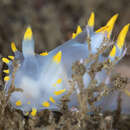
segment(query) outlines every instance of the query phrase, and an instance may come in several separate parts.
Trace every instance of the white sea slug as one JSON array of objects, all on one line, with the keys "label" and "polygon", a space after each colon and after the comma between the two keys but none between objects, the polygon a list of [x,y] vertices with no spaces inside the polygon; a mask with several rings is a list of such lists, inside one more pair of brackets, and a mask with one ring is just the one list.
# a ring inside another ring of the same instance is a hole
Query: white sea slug
[{"label": "white sea slug", "polygon": [[[58,110],[58,106],[56,105],[60,103],[60,98],[68,92],[70,88],[70,84],[68,82],[72,77],[72,64],[78,61],[86,59],[91,54],[96,54],[102,45],[103,46],[111,43],[107,42],[110,41],[110,36],[116,20],[119,14],[114,15],[107,23],[104,27],[101,28],[94,32],[94,15],[93,11],[88,21],[88,25],[82,30],[79,25],[75,34],[73,32],[72,39],[59,46],[48,53],[44,52],[40,54],[36,54],[34,51],[34,42],[31,27],[27,27],[22,43],[22,52],[18,51],[14,43],[12,41],[11,46],[13,53],[14,51],[14,56],[9,56],[7,60],[7,58],[2,58],[2,61],[8,65],[8,69],[3,71],[9,75],[4,78],[5,82],[5,88],[6,94],[11,94],[9,99],[14,108],[22,110],[24,112],[31,112],[31,116],[35,116],[38,111],[45,109]],[[120,60],[124,51],[123,47],[125,38],[129,27],[128,23],[122,30],[119,35],[117,40],[110,52],[109,56],[105,57],[101,53],[98,59],[100,63],[108,59],[112,62],[114,61],[115,57],[119,57]],[[107,76],[104,69],[95,75],[95,79],[100,83],[101,81],[105,80]],[[86,72],[83,78],[85,87],[87,87],[91,79],[88,73]],[[73,105],[77,105],[77,101],[75,94],[72,95],[69,104],[69,108]],[[89,46],[87,41],[87,37],[89,37],[91,50],[89,50]],[[90,64],[85,66],[87,70]],[[104,42],[104,38],[109,39]]]}]

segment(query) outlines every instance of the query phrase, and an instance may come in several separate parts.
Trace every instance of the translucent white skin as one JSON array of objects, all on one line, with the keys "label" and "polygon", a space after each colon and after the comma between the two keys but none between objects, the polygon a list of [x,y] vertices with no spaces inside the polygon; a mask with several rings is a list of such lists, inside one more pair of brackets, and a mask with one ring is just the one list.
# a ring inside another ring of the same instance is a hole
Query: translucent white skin
[{"label": "translucent white skin", "polygon": [[[19,60],[19,67],[15,75],[15,86],[16,88],[20,88],[24,91],[22,92],[18,92],[16,91],[11,94],[10,100],[12,105],[17,109],[19,109],[25,112],[31,111],[33,107],[34,108],[35,108],[39,111],[45,109],[58,110],[57,104],[61,103],[60,102],[61,97],[67,93],[67,91],[64,93],[60,95],[54,95],[54,91],[58,91],[65,88],[65,89],[69,91],[70,85],[67,81],[71,80],[72,73],[72,64],[77,61],[88,58],[89,53],[93,54],[97,52],[97,50],[102,45],[105,34],[101,33],[91,33],[90,37],[91,41],[91,47],[92,49],[90,53],[88,50],[88,46],[86,40],[82,40],[87,38],[87,33],[85,29],[85,31],[81,33],[74,39],[70,40],[62,45],[49,52],[47,56],[33,55],[34,49],[34,43],[33,39],[28,41],[29,40],[23,40],[22,51],[24,53],[16,52],[15,55],[15,59]],[[98,84],[106,79],[107,75],[105,74],[105,70],[101,70],[103,71],[97,73],[95,77],[95,78],[98,82]],[[55,56],[61,50],[62,54],[61,62],[58,64],[53,61],[53,56]],[[6,87],[5,89],[7,92],[11,85],[12,75],[12,62],[8,65],[11,70],[10,76],[10,80],[6,83]],[[75,93],[74,93],[68,105],[70,107],[74,105],[78,105]],[[87,87],[91,79],[89,75],[86,73],[83,78],[85,86],[86,87]],[[47,101],[51,104],[50,105],[49,107],[43,107],[41,103],[45,101]],[[54,87],[53,85],[60,77],[62,80],[62,82]],[[56,102],[57,103],[51,103],[49,100],[49,97],[53,97]],[[16,101],[18,101],[19,99],[22,103],[23,104],[20,106],[16,106]],[[107,59],[107,57],[103,57],[102,54],[99,59],[101,63],[104,59]],[[119,52],[119,55],[121,55],[121,52]],[[27,104],[29,100],[30,104]],[[87,64],[86,67],[87,69]]]}]

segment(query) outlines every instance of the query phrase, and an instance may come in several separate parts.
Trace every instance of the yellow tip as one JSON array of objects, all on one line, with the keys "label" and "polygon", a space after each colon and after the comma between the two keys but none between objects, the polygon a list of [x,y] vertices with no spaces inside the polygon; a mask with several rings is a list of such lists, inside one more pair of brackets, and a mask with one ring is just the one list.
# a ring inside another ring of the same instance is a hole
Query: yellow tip
[{"label": "yellow tip", "polygon": [[5,70],[3,70],[3,72],[9,74],[10,70],[9,72],[9,69]]},{"label": "yellow tip", "polygon": [[63,94],[66,90],[67,89],[61,89],[63,90],[56,91],[55,90],[54,95],[59,95]]},{"label": "yellow tip", "polygon": [[11,61],[6,58],[2,58],[2,61],[7,64]]},{"label": "yellow tip", "polygon": [[103,32],[107,32],[107,37],[109,40],[110,36],[110,35],[112,31],[116,21],[119,15],[117,14],[116,14],[111,18],[110,19],[105,26],[102,27],[97,30],[96,29],[96,33],[100,32],[105,33]]},{"label": "yellow tip", "polygon": [[72,33],[72,38],[74,39],[76,37],[76,33]]},{"label": "yellow tip", "polygon": [[116,21],[119,15],[120,14],[116,14],[111,18],[110,19],[107,23],[106,26],[109,26],[108,31],[107,29],[108,34],[109,35],[107,35],[109,39],[110,37],[110,35],[112,31]]},{"label": "yellow tip", "polygon": [[82,32],[82,30],[80,26],[77,26],[77,28],[76,33],[72,33],[72,38],[74,38]]},{"label": "yellow tip", "polygon": [[44,56],[48,55],[48,52],[44,52],[39,54],[42,56]]},{"label": "yellow tip", "polygon": [[47,107],[51,106],[50,105],[49,102],[46,101],[42,103],[42,106]]},{"label": "yellow tip", "polygon": [[14,60],[14,56],[8,56],[8,58],[11,58],[9,59]]},{"label": "yellow tip", "polygon": [[50,96],[49,100],[53,103],[55,103],[55,101],[52,96],[51,98]]},{"label": "yellow tip", "polygon": [[16,106],[21,106],[22,104],[20,100],[16,101]]},{"label": "yellow tip", "polygon": [[14,42],[11,43],[11,48],[14,53],[15,51],[16,53],[17,49]]},{"label": "yellow tip", "polygon": [[77,35],[81,33],[82,31],[81,27],[79,26],[78,25],[76,33]]},{"label": "yellow tip", "polygon": [[32,36],[32,31],[31,27],[28,27],[26,30],[25,34],[24,35],[24,40],[31,40]]},{"label": "yellow tip", "polygon": [[122,47],[123,47],[126,36],[129,29],[129,26],[130,24],[126,24],[128,25],[125,25],[119,34],[117,40],[117,45],[120,50]]},{"label": "yellow tip", "polygon": [[114,45],[110,53],[110,56],[113,57],[115,56],[116,52],[116,46]]},{"label": "yellow tip", "polygon": [[32,108],[31,116],[32,114],[32,116],[36,116],[37,110],[36,108]]},{"label": "yellow tip", "polygon": [[56,83],[59,84],[63,81],[61,80],[63,79],[59,78]]},{"label": "yellow tip", "polygon": [[11,79],[10,78],[9,76],[5,76],[4,79],[5,82]]},{"label": "yellow tip", "polygon": [[60,63],[62,55],[62,52],[60,51],[54,56],[53,57],[53,61],[57,63],[57,64]]},{"label": "yellow tip", "polygon": [[94,27],[95,21],[95,16],[94,12],[92,12],[88,21],[88,26],[92,27],[93,25]]}]

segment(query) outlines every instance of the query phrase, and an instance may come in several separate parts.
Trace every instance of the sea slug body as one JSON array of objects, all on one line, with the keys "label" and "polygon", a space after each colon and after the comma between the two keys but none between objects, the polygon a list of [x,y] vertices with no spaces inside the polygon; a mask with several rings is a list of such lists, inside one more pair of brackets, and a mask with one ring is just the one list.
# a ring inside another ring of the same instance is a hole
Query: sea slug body
[{"label": "sea slug body", "polygon": [[[58,105],[62,96],[66,94],[70,90],[70,85],[68,81],[72,79],[72,64],[77,61],[88,58],[89,54],[96,54],[99,48],[102,46],[108,45],[110,42],[110,37],[115,23],[118,16],[118,14],[114,15],[107,23],[105,26],[95,31],[94,30],[94,13],[92,12],[88,21],[88,25],[82,30],[78,25],[76,33],[72,33],[72,39],[68,41],[49,52],[44,52],[40,54],[36,54],[34,51],[34,42],[31,27],[27,27],[22,43],[22,52],[18,51],[14,43],[12,41],[11,46],[13,53],[14,51],[14,56],[10,56],[7,58],[2,58],[2,61],[8,65],[8,70],[3,71],[9,75],[4,78],[5,82],[5,91],[7,95],[12,88],[13,90],[9,99],[14,108],[22,110],[24,112],[31,112],[31,116],[35,116],[38,111],[45,109],[58,110]],[[100,63],[109,59],[112,63],[117,56],[120,60],[125,52],[124,45],[125,38],[129,27],[129,23],[123,27],[120,33],[117,40],[112,49],[107,57],[101,54],[98,59]],[[96,74],[95,77],[98,83],[99,83],[107,78],[107,74],[106,74],[104,69]],[[87,87],[91,79],[88,73],[86,72],[83,77],[84,81],[85,87]],[[77,99],[71,96],[71,100],[69,104],[69,108],[70,107],[77,104]],[[92,64],[86,64],[86,70]],[[90,40],[90,47],[87,39],[88,37]],[[109,40],[104,43],[104,38]],[[91,47],[91,50],[88,48]]]}]

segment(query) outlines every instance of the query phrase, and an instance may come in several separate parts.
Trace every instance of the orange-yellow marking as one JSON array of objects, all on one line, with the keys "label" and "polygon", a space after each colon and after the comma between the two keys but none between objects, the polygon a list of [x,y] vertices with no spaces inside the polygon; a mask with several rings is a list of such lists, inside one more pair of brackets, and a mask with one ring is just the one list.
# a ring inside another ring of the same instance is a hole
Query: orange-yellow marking
[{"label": "orange-yellow marking", "polygon": [[31,116],[32,114],[32,116],[36,116],[37,110],[36,108],[32,108]]},{"label": "orange-yellow marking", "polygon": [[128,25],[125,25],[119,34],[117,40],[117,45],[120,50],[122,47],[123,47],[126,36],[129,29],[129,26],[130,24],[126,24]]},{"label": "orange-yellow marking", "polygon": [[116,46],[114,45],[110,53],[110,56],[113,57],[115,56],[116,52]]},{"label": "orange-yellow marking", "polygon": [[2,58],[2,61],[7,64],[11,61],[10,60],[6,58]]},{"label": "orange-yellow marking", "polygon": [[11,48],[13,52],[16,52],[17,50],[16,46],[14,42],[11,43]]},{"label": "orange-yellow marking", "polygon": [[66,90],[67,89],[61,89],[63,90],[56,91],[55,90],[54,95],[59,95],[63,94]]},{"label": "orange-yellow marking", "polygon": [[21,106],[22,104],[20,100],[16,101],[16,106]]},{"label": "orange-yellow marking", "polygon": [[105,33],[103,32],[107,32],[107,37],[110,38],[110,35],[111,33],[115,23],[118,17],[118,14],[116,14],[111,18],[110,19],[105,26],[102,27],[97,30],[96,29],[96,33],[100,32]]},{"label": "orange-yellow marking", "polygon": [[76,33],[72,33],[72,38],[74,38],[79,34],[83,31],[82,30],[80,26],[77,26]]},{"label": "orange-yellow marking", "polygon": [[41,104],[43,105],[41,106],[48,107],[50,106],[49,102],[45,101]]},{"label": "orange-yellow marking", "polygon": [[31,27],[27,27],[26,31],[24,35],[24,40],[31,40],[32,36],[32,31]]},{"label": "orange-yellow marking", "polygon": [[4,79],[5,82],[9,80],[11,78],[9,76],[5,76]]},{"label": "orange-yellow marking", "polygon": [[60,51],[54,56],[53,57],[53,61],[57,63],[57,64],[60,63],[62,55],[62,52]]},{"label": "orange-yellow marking", "polygon": [[8,58],[11,58],[9,59],[14,60],[14,56],[8,56]]},{"label": "orange-yellow marking", "polygon": [[39,54],[42,56],[44,56],[48,55],[48,52],[44,52]]},{"label": "orange-yellow marking", "polygon": [[49,100],[53,103],[55,103],[55,101],[52,96],[51,98],[50,96]]},{"label": "orange-yellow marking", "polygon": [[95,21],[95,16],[94,12],[92,12],[88,21],[88,26],[92,27],[93,25],[94,27]]},{"label": "orange-yellow marking", "polygon": [[3,72],[9,74],[10,70],[9,72],[9,69],[5,70],[3,70]]}]

